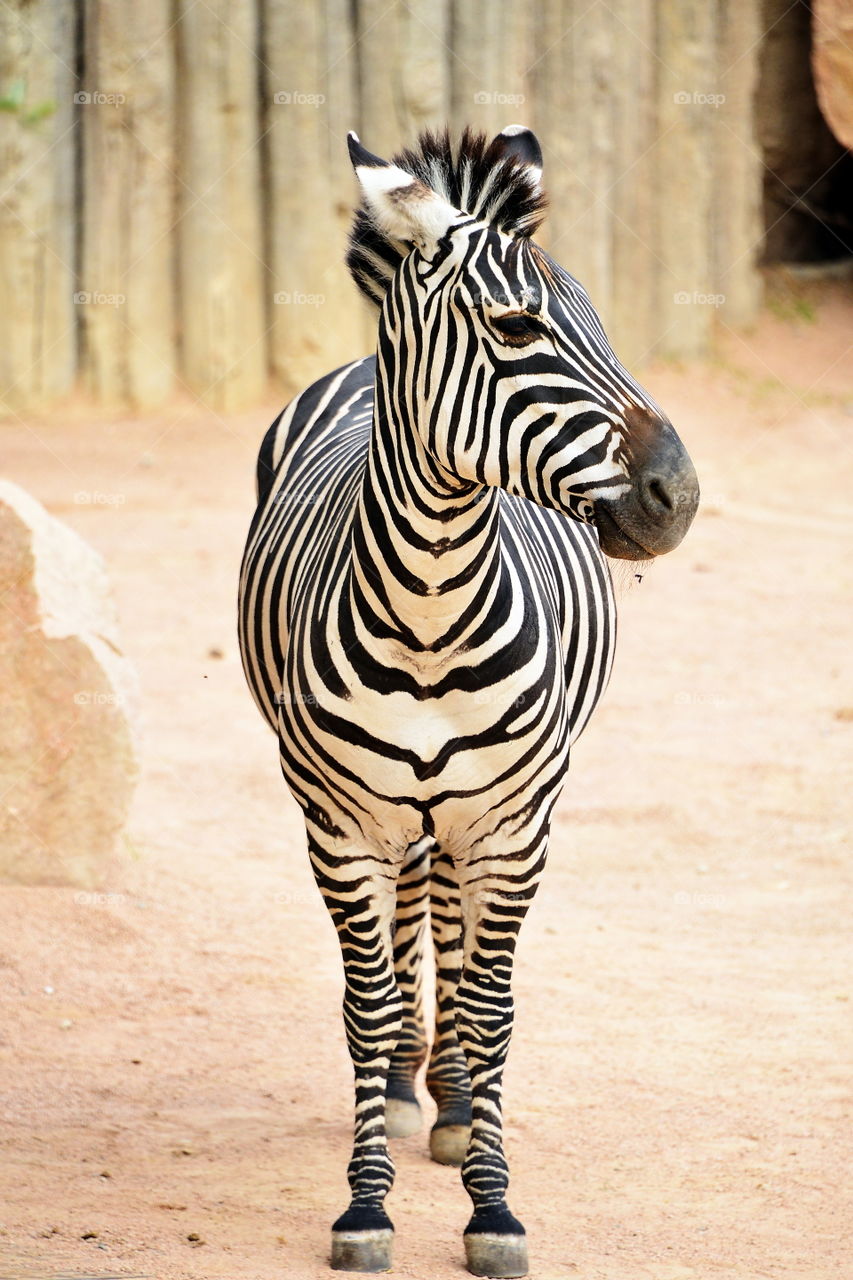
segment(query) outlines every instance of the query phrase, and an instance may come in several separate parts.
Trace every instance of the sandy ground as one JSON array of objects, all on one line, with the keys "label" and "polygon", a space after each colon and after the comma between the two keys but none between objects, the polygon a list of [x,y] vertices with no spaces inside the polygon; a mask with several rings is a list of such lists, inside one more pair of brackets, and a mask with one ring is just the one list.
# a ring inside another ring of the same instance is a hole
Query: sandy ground
[{"label": "sandy ground", "polygon": [[[654,367],[644,379],[673,417],[698,465],[705,503],[684,546],[635,580],[623,574],[620,649],[608,696],[576,751],[543,888],[523,932],[516,973],[517,1023],[505,1089],[512,1206],[528,1227],[533,1277],[611,1280],[836,1279],[853,1274],[850,868],[847,852],[853,695],[843,682],[851,564],[852,309],[829,295],[812,323],[779,306],[752,336],[727,338],[718,361],[698,368]],[[254,452],[275,406],[225,421],[189,403],[157,418],[91,418],[79,408],[3,428],[6,471],[103,551],[115,582],[126,648],[141,673],[144,718],[143,771],[122,853],[100,895],[59,888],[3,888],[0,945],[2,1136],[0,1278],[142,1276],[165,1280],[260,1280],[326,1276],[327,1228],[345,1203],[351,1080],[338,1011],[342,987],[335,937],[307,869],[300,818],[278,775],[275,748],[242,683],[233,623],[236,572],[251,508]],[[419,1136],[396,1143],[397,1183],[388,1204],[397,1228],[395,1272],[410,1277],[462,1277],[461,1232],[470,1209],[456,1172],[430,1164]]]}]

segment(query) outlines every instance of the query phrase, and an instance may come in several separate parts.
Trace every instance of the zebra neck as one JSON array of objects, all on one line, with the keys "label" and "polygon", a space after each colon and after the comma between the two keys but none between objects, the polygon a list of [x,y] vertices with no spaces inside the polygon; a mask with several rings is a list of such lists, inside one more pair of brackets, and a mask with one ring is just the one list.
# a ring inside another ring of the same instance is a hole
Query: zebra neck
[{"label": "zebra neck", "polygon": [[354,524],[352,586],[358,613],[375,615],[372,630],[415,652],[438,652],[463,643],[474,630],[501,579],[500,507],[498,490],[456,479],[430,457],[415,430],[376,413],[370,447]]}]

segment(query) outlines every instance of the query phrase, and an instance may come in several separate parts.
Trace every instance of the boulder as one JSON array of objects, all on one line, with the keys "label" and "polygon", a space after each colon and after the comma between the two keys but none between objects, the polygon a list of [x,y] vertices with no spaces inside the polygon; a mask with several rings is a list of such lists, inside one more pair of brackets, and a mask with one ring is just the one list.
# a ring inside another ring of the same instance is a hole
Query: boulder
[{"label": "boulder", "polygon": [[47,513],[43,507],[15,484],[0,480],[0,880],[31,884],[62,884],[94,889],[103,881],[127,813],[137,769],[132,722],[136,688],[134,670],[119,649],[116,615],[102,558],[74,532]]},{"label": "boulder", "polygon": [[849,149],[853,149],[853,11],[848,0],[814,0],[812,7],[813,34],[812,61],[818,100],[823,114],[838,141]]}]

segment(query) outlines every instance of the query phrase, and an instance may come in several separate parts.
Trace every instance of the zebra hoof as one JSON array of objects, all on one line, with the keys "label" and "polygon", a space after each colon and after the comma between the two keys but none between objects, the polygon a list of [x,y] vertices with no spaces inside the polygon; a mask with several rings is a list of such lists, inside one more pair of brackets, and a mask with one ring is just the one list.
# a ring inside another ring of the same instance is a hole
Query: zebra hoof
[{"label": "zebra hoof", "polygon": [[387,1138],[402,1138],[410,1136],[416,1133],[421,1129],[422,1121],[421,1108],[417,1102],[391,1097],[386,1100],[385,1121]]},{"label": "zebra hoof", "polygon": [[472,1275],[497,1278],[526,1276],[528,1272],[528,1255],[525,1235],[489,1233],[477,1233],[464,1235],[467,1269]]},{"label": "zebra hoof", "polygon": [[466,1125],[451,1124],[432,1128],[430,1135],[430,1152],[432,1160],[440,1164],[458,1167],[462,1166],[467,1151],[470,1135],[470,1126]]},{"label": "zebra hoof", "polygon": [[351,1230],[332,1230],[331,1268],[335,1270],[370,1273],[390,1271],[392,1264],[393,1230],[385,1228],[359,1231]]}]

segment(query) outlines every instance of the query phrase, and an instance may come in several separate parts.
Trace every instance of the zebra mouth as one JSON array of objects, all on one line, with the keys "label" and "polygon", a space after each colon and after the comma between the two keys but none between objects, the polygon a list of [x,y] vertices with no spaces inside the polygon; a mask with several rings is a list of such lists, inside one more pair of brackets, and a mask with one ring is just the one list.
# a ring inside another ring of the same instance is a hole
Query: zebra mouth
[{"label": "zebra mouth", "polygon": [[596,528],[598,532],[600,545],[603,552],[612,558],[627,560],[646,560],[654,558],[656,553],[649,550],[626,533],[603,503],[596,503],[594,507]]}]

